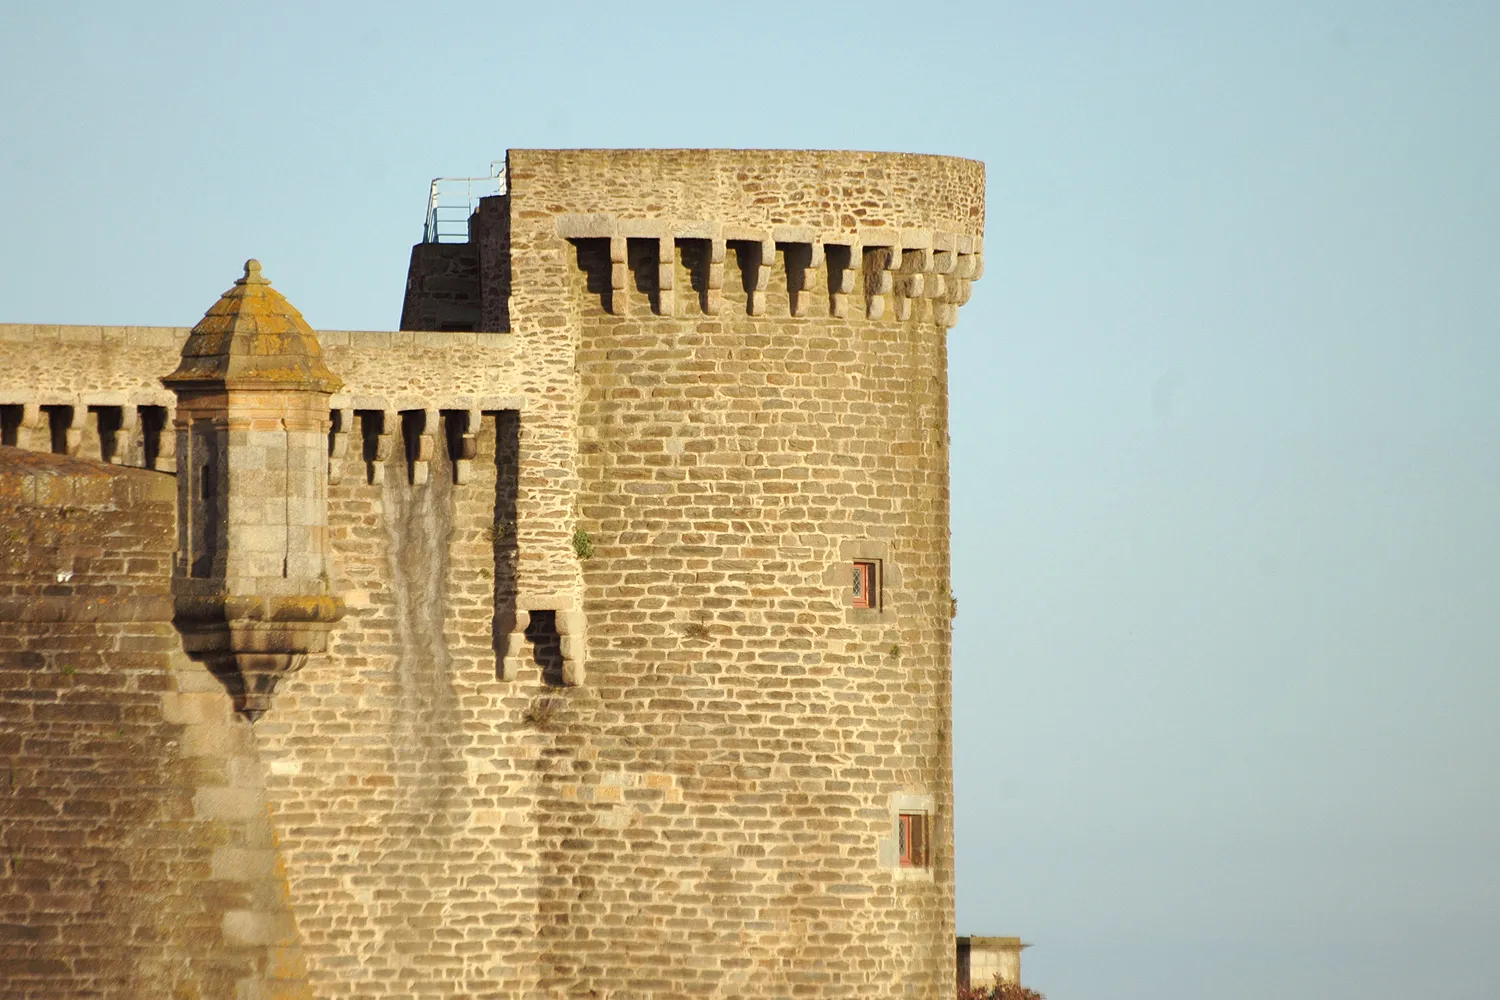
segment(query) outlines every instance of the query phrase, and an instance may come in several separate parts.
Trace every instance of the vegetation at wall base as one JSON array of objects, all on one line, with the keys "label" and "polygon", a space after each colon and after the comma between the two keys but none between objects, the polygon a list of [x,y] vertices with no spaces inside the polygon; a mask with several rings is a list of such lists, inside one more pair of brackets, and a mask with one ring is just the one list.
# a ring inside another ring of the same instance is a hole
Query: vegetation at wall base
[{"label": "vegetation at wall base", "polygon": [[959,987],[956,1000],[1046,1000],[1045,996],[1041,993],[1018,984],[1000,982],[997,977],[996,983],[988,987]]}]

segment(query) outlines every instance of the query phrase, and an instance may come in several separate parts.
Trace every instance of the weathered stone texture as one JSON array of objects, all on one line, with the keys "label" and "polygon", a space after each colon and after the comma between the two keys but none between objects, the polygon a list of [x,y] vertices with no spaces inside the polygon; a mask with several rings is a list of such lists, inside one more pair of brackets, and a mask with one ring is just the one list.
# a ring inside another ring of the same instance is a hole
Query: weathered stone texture
[{"label": "weathered stone texture", "polygon": [[470,243],[420,243],[413,246],[400,325],[403,330],[470,331],[480,328],[481,291],[478,246]]},{"label": "weathered stone texture", "polygon": [[[242,823],[263,783],[280,855],[247,840],[211,856],[208,870],[282,863],[311,993],[319,997],[933,997],[953,994],[946,333],[982,266],[983,166],[969,161],[893,154],[750,151],[520,151],[510,153],[508,195],[483,201],[472,225],[478,332],[318,333],[327,366],[346,384],[332,399],[327,524],[333,590],[348,609],[321,653],[285,681],[251,737],[212,688],[169,705],[172,729],[151,732],[255,772],[245,796],[195,788],[180,808]],[[175,368],[185,332],[0,327],[0,340],[45,356],[26,381],[0,370],[0,426],[40,448],[44,432],[75,435],[79,454],[103,457],[114,419],[65,425],[41,406],[172,405],[152,380]],[[470,279],[464,252],[415,253],[405,316],[427,322],[471,294],[435,278]],[[909,807],[931,813],[932,867],[901,870],[895,862],[896,809]],[[881,561],[885,601],[875,610],[850,607],[850,560]],[[225,926],[246,943],[285,931],[265,893]],[[173,647],[165,619],[151,633]]]},{"label": "weathered stone texture", "polygon": [[[904,226],[960,225],[977,236],[983,183],[975,163],[857,154],[517,153],[511,159],[514,292],[510,313],[519,338],[575,336],[579,386],[578,525],[594,537],[595,556],[583,563],[589,642],[587,684],[569,694],[556,724],[566,765],[547,775],[538,808],[548,845],[539,916],[552,981],[573,991],[612,986],[630,995],[876,997],[943,995],[952,991],[952,873],[945,328],[919,310],[906,320],[834,317],[825,273],[802,284],[811,301],[794,317],[787,243],[765,257],[732,247],[723,262],[721,310],[707,316],[682,248],[628,247],[625,286],[609,281],[613,254],[604,239],[556,240],[558,215],[714,219],[724,226],[783,223],[847,229],[847,217]],[[933,869],[912,874],[882,863],[882,841],[892,838],[892,797],[905,792],[935,801]],[[883,559],[887,586],[883,607],[870,613],[848,607],[849,557],[857,548]],[[560,284],[573,315],[557,331],[531,319],[543,301],[555,312]],[[662,297],[661,256],[677,269],[673,299]]]},{"label": "weathered stone texture", "polygon": [[958,986],[965,988],[985,989],[997,982],[1020,984],[1021,980],[1021,952],[1029,946],[1018,937],[962,936],[956,940],[956,963]]},{"label": "weathered stone texture", "polygon": [[977,161],[932,155],[849,151],[642,149],[590,150],[519,150],[509,151],[509,188],[513,199],[530,198],[543,190],[552,201],[526,205],[533,218],[562,211],[610,213],[629,219],[698,219],[729,225],[791,225],[854,233],[861,227],[939,227],[979,236],[984,228],[984,166]]},{"label": "weathered stone texture", "polygon": [[[420,409],[430,406],[460,409],[476,406],[514,406],[524,380],[535,368],[535,361],[516,356],[514,337],[465,332],[318,331],[326,363],[346,383],[332,405],[364,409]],[[77,407],[76,422],[80,429],[90,418],[87,406],[174,406],[174,396],[160,384],[160,377],[176,369],[190,328],[74,327],[0,323],[0,352],[8,362],[0,372],[0,407],[68,405]],[[98,448],[81,451],[81,457],[101,458]],[[8,426],[7,433],[18,433],[21,428]],[[34,450],[48,450],[40,441]]]},{"label": "weathered stone texture", "polygon": [[260,779],[260,765],[246,724],[232,720],[222,687],[183,659],[171,620],[170,567],[173,551],[175,486],[167,475],[0,447],[0,759],[0,997],[218,998],[307,996],[305,981]]},{"label": "weathered stone texture", "polygon": [[542,687],[539,671],[512,668],[512,680],[499,681],[494,627],[497,556],[513,546],[515,509],[497,501],[496,426],[514,422],[504,414],[483,417],[469,484],[456,484],[448,450],[435,449],[426,486],[414,488],[405,460],[391,459],[371,472],[363,460],[349,457],[330,495],[331,543],[348,614],[332,636],[329,653],[283,683],[274,710],[255,726],[268,762],[268,779],[312,976],[320,997],[418,996],[521,997],[537,985],[536,902],[539,862],[535,812],[536,787],[551,739],[526,718]]}]

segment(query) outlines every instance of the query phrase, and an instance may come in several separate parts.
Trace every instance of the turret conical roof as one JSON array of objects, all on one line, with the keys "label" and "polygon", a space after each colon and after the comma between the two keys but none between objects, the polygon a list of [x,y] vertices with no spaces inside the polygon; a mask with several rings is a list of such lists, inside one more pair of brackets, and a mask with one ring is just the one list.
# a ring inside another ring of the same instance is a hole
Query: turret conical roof
[{"label": "turret conical roof", "polygon": [[192,330],[185,343],[179,368],[161,380],[169,388],[183,388],[192,383],[208,383],[230,388],[282,388],[334,393],[343,383],[326,367],[316,335],[301,315],[263,276],[258,260],[247,260],[243,277],[224,293]]}]

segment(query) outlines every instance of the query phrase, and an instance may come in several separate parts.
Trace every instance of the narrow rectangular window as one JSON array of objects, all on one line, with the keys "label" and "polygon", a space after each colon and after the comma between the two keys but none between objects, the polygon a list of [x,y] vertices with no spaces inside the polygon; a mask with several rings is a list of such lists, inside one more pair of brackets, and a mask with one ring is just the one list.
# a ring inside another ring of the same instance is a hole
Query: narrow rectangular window
[{"label": "narrow rectangular window", "polygon": [[877,589],[879,585],[879,577],[876,563],[867,561],[855,561],[853,565],[852,588],[852,606],[856,608],[875,608],[879,606]]},{"label": "narrow rectangular window", "polygon": [[929,863],[927,850],[928,818],[925,813],[900,813],[898,818],[899,862],[902,867],[927,867]]},{"label": "narrow rectangular window", "polygon": [[219,435],[212,419],[196,418],[191,422],[189,448],[190,502],[187,521],[190,576],[194,578],[209,578],[213,574],[218,553],[220,521],[223,516],[220,493],[220,470],[217,450]]}]

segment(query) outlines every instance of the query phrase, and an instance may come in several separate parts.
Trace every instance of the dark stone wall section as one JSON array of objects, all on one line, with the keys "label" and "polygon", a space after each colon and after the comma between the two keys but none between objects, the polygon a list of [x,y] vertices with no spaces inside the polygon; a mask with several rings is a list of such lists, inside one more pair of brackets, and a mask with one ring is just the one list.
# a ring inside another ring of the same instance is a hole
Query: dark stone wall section
[{"label": "dark stone wall section", "polygon": [[[235,804],[225,794],[234,732],[222,692],[201,695],[226,706],[220,727],[169,718],[168,707],[183,702],[176,670],[181,647],[172,622],[170,584],[175,535],[175,483],[165,474],[0,447],[0,1000],[68,997],[235,998],[247,983],[273,973],[269,951],[232,935],[256,909],[242,871],[223,870],[246,825],[223,822],[224,812],[239,809],[255,820],[257,797],[252,788]],[[300,996],[296,976],[259,995]],[[219,744],[214,752],[197,752],[183,743]]]},{"label": "dark stone wall section", "polygon": [[420,243],[413,246],[400,325],[401,330],[448,331],[473,331],[479,328],[481,301],[478,246],[471,243]]}]

